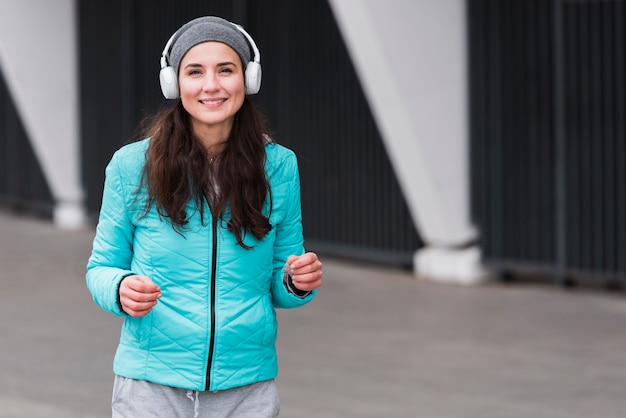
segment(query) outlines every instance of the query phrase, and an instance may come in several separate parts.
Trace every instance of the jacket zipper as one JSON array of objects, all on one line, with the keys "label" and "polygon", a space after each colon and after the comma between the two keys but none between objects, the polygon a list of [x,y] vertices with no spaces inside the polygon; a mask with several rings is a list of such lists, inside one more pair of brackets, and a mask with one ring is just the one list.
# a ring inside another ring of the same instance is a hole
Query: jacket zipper
[{"label": "jacket zipper", "polygon": [[215,310],[216,288],[216,266],[217,244],[217,218],[213,216],[212,225],[212,256],[211,279],[210,287],[211,287],[210,305],[211,313],[211,323],[210,342],[206,375],[206,390],[210,390],[210,377],[212,365],[215,339],[215,327],[216,319]]}]

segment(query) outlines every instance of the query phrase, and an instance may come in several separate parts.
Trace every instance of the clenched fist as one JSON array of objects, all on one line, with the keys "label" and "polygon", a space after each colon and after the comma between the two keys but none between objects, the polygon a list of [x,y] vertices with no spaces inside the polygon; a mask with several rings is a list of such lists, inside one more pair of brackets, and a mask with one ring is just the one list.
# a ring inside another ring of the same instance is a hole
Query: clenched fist
[{"label": "clenched fist", "polygon": [[147,315],[157,303],[158,299],[162,296],[160,288],[156,285],[146,276],[131,275],[124,278],[121,283],[119,289],[119,293],[120,301],[123,311],[132,317],[139,317]]}]

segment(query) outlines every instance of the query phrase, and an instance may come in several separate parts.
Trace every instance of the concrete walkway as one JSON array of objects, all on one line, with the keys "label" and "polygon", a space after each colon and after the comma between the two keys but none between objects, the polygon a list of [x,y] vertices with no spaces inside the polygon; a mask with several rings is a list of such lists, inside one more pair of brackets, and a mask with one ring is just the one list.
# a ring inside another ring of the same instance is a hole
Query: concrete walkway
[{"label": "concrete walkway", "polygon": [[[623,293],[584,288],[570,291],[536,283],[496,284],[466,287],[421,282],[404,272],[325,259],[325,283],[315,301],[303,309],[279,312],[280,328],[278,345],[281,371],[278,381],[284,417],[302,418],[403,417],[456,418],[613,418],[626,417],[626,299]],[[0,417],[91,418],[109,417],[112,380],[111,364],[122,320],[105,314],[94,305],[84,283],[84,267],[90,252],[93,230],[70,232],[58,230],[47,222],[0,213]]]}]

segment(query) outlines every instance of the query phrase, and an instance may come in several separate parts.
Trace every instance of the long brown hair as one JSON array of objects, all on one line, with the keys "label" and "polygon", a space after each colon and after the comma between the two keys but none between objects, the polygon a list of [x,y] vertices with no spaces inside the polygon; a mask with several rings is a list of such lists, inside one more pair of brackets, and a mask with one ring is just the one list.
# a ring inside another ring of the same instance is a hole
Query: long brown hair
[{"label": "long brown hair", "polygon": [[269,199],[271,212],[271,191],[265,171],[265,145],[268,140],[269,126],[264,116],[246,96],[241,109],[235,114],[233,125],[224,151],[219,157],[219,162],[213,165],[209,162],[207,151],[192,132],[190,118],[180,100],[173,106],[159,113],[149,121],[143,135],[151,138],[147,153],[147,158],[143,173],[142,186],[147,186],[148,194],[145,209],[146,215],[154,204],[160,216],[169,218],[175,230],[182,234],[188,221],[187,205],[192,200],[204,223],[204,202],[206,198],[214,218],[223,218],[228,206],[231,215],[227,225],[229,230],[233,232],[239,245],[247,249],[252,248],[243,243],[246,233],[250,233],[257,239],[262,239],[271,229],[270,218],[262,213],[264,202]]}]

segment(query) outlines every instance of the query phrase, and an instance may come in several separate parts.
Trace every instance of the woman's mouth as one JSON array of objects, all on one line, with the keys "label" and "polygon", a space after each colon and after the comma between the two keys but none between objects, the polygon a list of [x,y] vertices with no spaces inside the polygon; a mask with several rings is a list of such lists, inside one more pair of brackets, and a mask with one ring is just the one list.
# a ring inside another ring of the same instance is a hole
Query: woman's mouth
[{"label": "woman's mouth", "polygon": [[220,104],[226,101],[226,99],[207,99],[203,100],[200,100],[200,103],[207,106],[215,106]]}]

